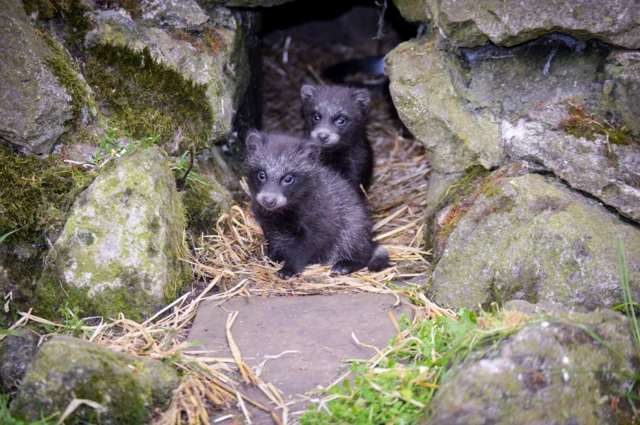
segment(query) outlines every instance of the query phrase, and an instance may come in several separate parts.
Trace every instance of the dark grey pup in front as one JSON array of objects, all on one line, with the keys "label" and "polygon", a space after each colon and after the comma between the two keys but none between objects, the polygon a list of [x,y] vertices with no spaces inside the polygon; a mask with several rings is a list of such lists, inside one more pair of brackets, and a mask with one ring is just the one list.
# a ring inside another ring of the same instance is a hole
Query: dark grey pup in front
[{"label": "dark grey pup in front", "polygon": [[370,186],[374,163],[374,155],[366,133],[366,122],[369,111],[370,95],[366,89],[358,89],[341,86],[321,86],[303,85],[301,89],[302,109],[306,135],[322,144],[322,162],[342,175],[361,192],[360,184],[367,190]]},{"label": "dark grey pup in front", "polygon": [[350,273],[365,267],[372,271],[380,271],[388,266],[389,258],[386,249],[372,241],[372,224],[365,204],[353,186],[337,173],[322,165],[320,159],[321,147],[316,141],[279,134],[271,134],[252,132],[246,138],[248,181],[252,199],[252,210],[268,242],[268,256],[275,262],[285,261],[278,274],[281,278],[286,279],[299,275],[307,264],[329,264],[333,275]]}]

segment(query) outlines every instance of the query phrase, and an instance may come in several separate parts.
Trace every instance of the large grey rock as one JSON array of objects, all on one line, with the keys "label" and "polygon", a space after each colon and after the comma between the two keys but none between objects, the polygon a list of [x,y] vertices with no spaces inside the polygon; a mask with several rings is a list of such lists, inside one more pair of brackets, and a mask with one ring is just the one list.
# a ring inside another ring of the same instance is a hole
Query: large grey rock
[{"label": "large grey rock", "polygon": [[640,4],[635,0],[617,0],[602,2],[595,2],[588,0],[578,0],[569,2],[522,0],[513,1],[493,0],[476,1],[438,0],[395,0],[403,14],[408,20],[425,22],[433,20],[438,27],[459,46],[466,47],[478,46],[488,41],[498,45],[513,46],[555,32],[568,34],[587,39],[595,38],[611,44],[633,49],[640,48]]},{"label": "large grey rock", "polygon": [[[195,141],[198,149],[207,148],[212,142],[223,140],[232,127],[233,118],[248,84],[249,72],[240,23],[228,9],[218,8],[207,14],[193,2],[176,2],[169,0],[158,0],[146,4],[140,21],[133,20],[124,10],[95,12],[92,17],[93,30],[86,35],[85,44],[98,62],[91,68],[100,72],[89,72],[97,86],[103,78],[102,69],[109,66],[119,73],[124,73],[116,84],[123,84],[127,87],[114,87],[122,93],[129,92],[129,99],[122,99],[130,109],[135,109],[137,103],[128,100],[150,96],[149,91],[162,89],[170,92],[154,94],[158,100],[140,104],[146,108],[151,102],[159,106],[167,106],[167,101],[176,102],[160,121],[165,120],[170,121],[177,116],[183,117],[170,128],[163,128],[166,137],[173,137],[177,145],[186,138]],[[146,60],[152,60],[161,65],[157,71],[150,72],[148,78],[159,78],[156,86],[148,86],[148,81],[137,81],[135,73],[128,78],[126,73],[132,73],[136,67],[142,68]],[[125,111],[118,116],[123,120],[131,120],[135,111],[129,113]],[[113,87],[102,87],[103,96],[109,97]],[[112,105],[116,113],[121,106],[118,101]],[[123,56],[127,56],[127,61],[138,65],[127,65]],[[165,77],[163,69],[169,72]],[[135,127],[135,121],[128,124]]]},{"label": "large grey rock", "polygon": [[514,121],[528,109],[569,98],[595,104],[594,98],[602,92],[601,70],[605,60],[598,47],[565,36],[553,36],[513,48],[490,46],[473,49],[464,49],[460,56],[439,49],[437,41],[428,38],[417,39],[401,44],[387,56],[386,70],[390,78],[390,89],[393,101],[404,124],[422,142],[430,153],[430,163],[434,171],[441,174],[459,173],[471,166],[479,164],[488,169],[496,166],[504,160],[499,124],[503,120]]},{"label": "large grey rock", "polygon": [[430,154],[430,162],[433,169],[440,173],[462,172],[468,167],[478,163],[487,168],[495,167],[501,161],[503,154],[500,144],[500,134],[498,122],[491,117],[487,112],[475,110],[465,97],[466,76],[461,63],[457,59],[437,49],[434,42],[419,39],[415,39],[401,44],[386,56],[386,72],[389,76],[391,96],[401,119],[414,136],[423,143]]},{"label": "large grey rock", "polygon": [[616,238],[621,235],[626,250],[631,288],[634,299],[640,298],[640,231],[637,227],[624,223],[597,202],[587,198],[559,183],[536,174],[508,177],[501,170],[492,176],[485,178],[476,190],[440,211],[436,220],[441,226],[435,237],[441,246],[435,251],[439,258],[433,272],[429,296],[441,306],[450,308],[488,306],[493,302],[500,304],[513,299],[523,299],[533,303],[540,301],[553,301],[573,309],[586,310],[609,308],[623,302],[618,270]]},{"label": "large grey rock", "polygon": [[609,106],[613,111],[620,124],[624,124],[636,133],[640,134],[640,85],[640,52],[636,51],[615,51],[608,57],[605,69],[605,79],[604,90]]},{"label": "large grey rock", "polygon": [[[76,201],[62,233],[49,254],[49,266],[38,285],[36,309],[42,314],[51,315],[67,301],[73,306],[79,306],[87,316],[96,314],[113,317],[122,311],[127,318],[138,319],[151,315],[160,305],[175,298],[190,275],[188,265],[180,259],[185,256],[182,241],[185,221],[182,204],[164,153],[158,147],[151,147],[117,161],[112,168],[103,171]],[[60,291],[61,284],[66,291]]]},{"label": "large grey rock", "polygon": [[[607,140],[606,136],[594,132],[583,137],[574,136],[563,129],[570,120],[579,118],[571,116],[567,110],[569,104],[553,104],[537,109],[532,109],[514,124],[503,120],[502,129],[505,151],[511,159],[528,161],[554,173],[574,188],[588,193],[615,208],[623,215],[640,223],[640,144],[630,141],[624,144],[617,140]],[[596,130],[600,128],[598,124],[584,124],[591,126]]]},{"label": "large grey rock", "polygon": [[[634,373],[633,363],[637,360],[637,350],[632,339],[627,319],[619,313],[604,311],[585,314],[556,314],[545,323],[532,324],[505,339],[495,348],[491,349],[481,357],[471,356],[472,360],[454,369],[445,377],[430,406],[432,413],[428,423],[457,425],[478,424],[504,425],[509,424],[602,424],[625,423],[612,408],[612,400],[618,391],[627,391],[632,380],[614,371]],[[578,326],[585,326],[601,339],[596,340]]]},{"label": "large grey rock", "polygon": [[60,83],[47,63],[54,58],[54,54],[47,48],[44,41],[27,22],[27,18],[21,0],[5,0],[0,10],[0,56],[2,60],[0,64],[0,141],[8,142],[28,152],[39,154],[46,154],[50,153],[57,139],[70,129],[73,116],[72,96]]},{"label": "large grey rock", "polygon": [[17,397],[11,405],[11,412],[14,417],[34,421],[64,411],[74,399],[90,400],[99,404],[102,408],[97,408],[81,405],[65,420],[66,424],[100,423],[106,425],[135,425],[148,423],[154,408],[161,406],[170,399],[171,392],[179,383],[176,372],[158,360],[137,357],[127,354],[113,351],[93,343],[73,338],[58,336],[43,344],[27,371]]}]

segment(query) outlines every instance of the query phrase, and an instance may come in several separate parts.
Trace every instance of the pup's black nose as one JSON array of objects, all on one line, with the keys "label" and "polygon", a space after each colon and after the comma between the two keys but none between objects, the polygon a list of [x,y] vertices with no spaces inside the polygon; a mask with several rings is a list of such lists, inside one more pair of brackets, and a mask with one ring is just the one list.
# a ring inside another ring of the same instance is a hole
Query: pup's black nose
[{"label": "pup's black nose", "polygon": [[274,197],[265,197],[267,196],[263,197],[263,201],[264,205],[270,208],[274,207],[276,205],[277,201],[278,200]]},{"label": "pup's black nose", "polygon": [[318,139],[322,142],[326,142],[328,141],[330,136],[328,133],[321,132],[317,134]]}]

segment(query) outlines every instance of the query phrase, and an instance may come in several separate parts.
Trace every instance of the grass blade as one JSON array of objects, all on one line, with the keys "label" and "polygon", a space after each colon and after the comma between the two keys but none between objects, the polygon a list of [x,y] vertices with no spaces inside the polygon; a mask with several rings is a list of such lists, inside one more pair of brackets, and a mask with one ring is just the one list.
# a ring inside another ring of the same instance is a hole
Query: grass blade
[{"label": "grass blade", "polygon": [[632,334],[634,338],[637,347],[640,348],[640,327],[635,313],[634,302],[631,293],[629,282],[628,270],[626,261],[626,257],[621,237],[618,235],[617,242],[618,257],[620,278],[626,311],[630,325]]}]

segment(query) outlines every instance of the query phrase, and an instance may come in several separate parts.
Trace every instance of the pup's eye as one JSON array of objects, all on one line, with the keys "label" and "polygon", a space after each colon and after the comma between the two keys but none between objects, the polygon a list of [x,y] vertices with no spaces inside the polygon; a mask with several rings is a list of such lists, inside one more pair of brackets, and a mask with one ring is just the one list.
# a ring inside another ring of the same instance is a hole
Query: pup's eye
[{"label": "pup's eye", "polygon": [[282,181],[283,183],[283,184],[287,185],[291,184],[294,180],[293,176],[289,175],[285,176]]},{"label": "pup's eye", "polygon": [[347,121],[346,120],[344,117],[339,117],[335,120],[335,124],[339,126],[345,125]]},{"label": "pup's eye", "polygon": [[312,116],[313,121],[318,122],[321,120],[321,115],[317,113]]},{"label": "pup's eye", "polygon": [[257,176],[259,181],[263,182],[266,181],[267,177],[266,173],[264,171],[260,171]]}]

